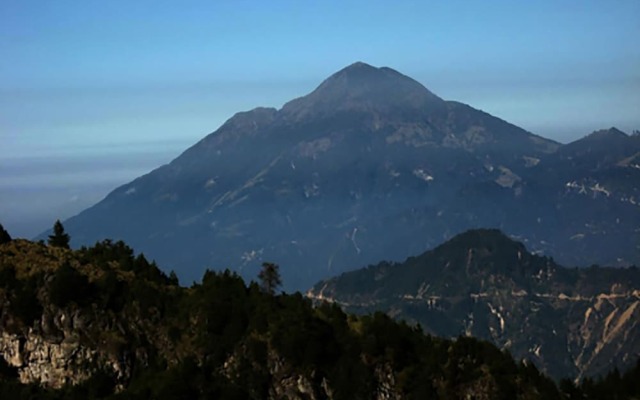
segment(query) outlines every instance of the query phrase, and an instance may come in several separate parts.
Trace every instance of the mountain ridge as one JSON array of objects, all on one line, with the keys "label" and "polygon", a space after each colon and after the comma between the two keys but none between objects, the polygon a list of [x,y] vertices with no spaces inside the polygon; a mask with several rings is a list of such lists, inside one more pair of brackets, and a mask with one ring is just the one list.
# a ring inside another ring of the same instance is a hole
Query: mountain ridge
[{"label": "mountain ridge", "polygon": [[406,398],[463,398],[480,395],[484,398],[561,399],[561,393],[555,383],[532,366],[517,361],[487,342],[464,337],[454,341],[425,335],[406,324],[396,322],[382,313],[361,317],[345,314],[338,308],[325,303],[315,308],[299,294],[273,294],[254,282],[247,284],[234,273],[206,271],[200,283],[182,288],[173,274],[167,275],[123,243],[107,240],[90,247],[74,250],[16,239],[0,246],[0,396],[10,399],[149,399],[359,399],[398,400]]},{"label": "mountain ridge", "polygon": [[[633,224],[640,216],[633,206],[635,191],[626,189],[634,179],[617,183],[623,189],[617,201],[626,202],[623,209],[610,206],[611,200],[568,197],[566,184],[575,179],[542,168],[560,145],[462,103],[441,100],[417,82],[390,69],[357,64],[336,73],[310,94],[281,109],[260,108],[237,114],[171,162],[114,190],[102,201],[64,222],[75,246],[88,245],[107,237],[126,240],[188,280],[197,279],[204,268],[214,265],[227,265],[247,277],[254,275],[257,260],[279,260],[287,288],[305,290],[320,278],[382,259],[399,260],[433,246],[459,232],[475,227],[494,226],[530,240],[534,248],[570,263],[600,263],[620,259],[623,264],[640,258],[640,252],[633,247]],[[380,96],[387,91],[385,84],[375,89],[378,80],[369,76],[390,76],[390,82],[403,82],[395,91],[399,97],[419,91],[419,101],[399,108],[385,107],[394,96]],[[336,88],[340,99],[315,107],[313,95],[323,87]],[[357,101],[344,100],[342,75],[365,75],[353,85]],[[606,237],[611,230],[602,221],[622,220],[615,248]],[[559,203],[579,215],[559,227],[553,221],[562,219]],[[582,243],[569,238],[583,234],[592,251],[573,251]],[[287,108],[308,114],[287,118]],[[193,250],[186,254],[176,250],[188,245]]]},{"label": "mountain ridge", "polygon": [[562,267],[549,258],[530,254],[522,243],[513,240],[497,230],[480,229],[462,233],[432,250],[398,263],[385,262],[319,282],[307,292],[308,298],[340,304],[346,311],[362,313],[384,311],[397,318],[411,320],[430,333],[447,337],[470,335],[492,341],[497,346],[510,352],[517,358],[524,358],[533,362],[542,370],[554,377],[570,376],[581,378],[605,373],[612,364],[622,369],[632,366],[640,356],[640,325],[637,321],[640,316],[640,270],[635,267],[624,269],[601,268],[569,269]]},{"label": "mountain ridge", "polygon": [[286,103],[281,109],[286,118],[291,117],[299,119],[306,114],[332,114],[336,112],[376,110],[385,111],[396,108],[420,111],[426,107],[441,107],[445,102],[418,82],[388,67],[376,68],[362,62],[356,62],[335,73],[325,80],[313,91],[309,94]]}]

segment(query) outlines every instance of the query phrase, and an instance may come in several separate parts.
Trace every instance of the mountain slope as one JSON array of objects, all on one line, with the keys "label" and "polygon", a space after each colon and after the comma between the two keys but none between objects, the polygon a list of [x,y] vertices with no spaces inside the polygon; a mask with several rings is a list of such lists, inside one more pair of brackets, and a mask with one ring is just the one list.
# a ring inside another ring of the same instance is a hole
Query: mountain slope
[{"label": "mountain slope", "polygon": [[606,373],[612,366],[627,368],[635,364],[640,354],[640,271],[636,268],[623,269],[603,268],[569,269],[559,266],[551,259],[530,254],[521,243],[515,242],[497,230],[472,230],[459,235],[437,248],[399,264],[384,263],[348,273],[316,284],[306,295],[313,299],[335,302],[351,312],[384,311],[395,317],[417,322],[429,333],[445,336],[469,335],[489,340],[501,348],[507,349],[517,358],[529,358],[550,375],[559,378],[565,376],[583,377]]},{"label": "mountain slope", "polygon": [[[356,63],[327,78],[314,92],[288,103],[280,109],[260,108],[237,114],[170,163],[114,190],[103,201],[64,222],[75,246],[106,238],[123,239],[189,281],[199,278],[202,270],[210,266],[227,266],[247,277],[254,276],[262,259],[279,262],[287,289],[305,289],[318,280],[351,268],[385,259],[400,260],[434,246],[458,232],[475,227],[497,227],[528,240],[527,245],[572,265],[610,262],[628,263],[640,259],[633,224],[640,221],[640,208],[630,204],[612,204],[579,198],[558,208],[557,202],[567,190],[564,181],[547,185],[546,171],[538,167],[561,146],[462,103],[442,100],[419,83],[391,69]],[[598,240],[598,251],[581,253],[575,250]],[[611,221],[624,221],[610,230]],[[584,234],[584,241],[569,239]]]},{"label": "mountain slope", "polygon": [[314,309],[300,294],[274,296],[263,292],[255,282],[248,286],[235,274],[206,272],[201,283],[185,289],[123,243],[106,241],[75,252],[18,239],[0,246],[0,397],[10,399],[125,399],[349,399],[462,398],[561,399],[555,384],[531,366],[519,363],[490,344],[466,337],[454,341],[427,336],[405,324],[397,323],[381,313],[365,317],[346,316],[339,308],[326,304]]},{"label": "mountain slope", "polygon": [[[530,213],[541,219],[535,222],[538,232],[546,231],[544,240],[553,244],[556,249],[563,249],[574,254],[573,259],[567,259],[558,251],[545,251],[568,265],[588,265],[596,263],[612,265],[640,264],[640,174],[640,136],[629,136],[614,128],[595,132],[581,139],[563,146],[556,152],[541,159],[538,165],[523,176],[529,188],[523,195],[525,201],[530,204]],[[536,250],[544,249],[540,241],[526,243]]]}]

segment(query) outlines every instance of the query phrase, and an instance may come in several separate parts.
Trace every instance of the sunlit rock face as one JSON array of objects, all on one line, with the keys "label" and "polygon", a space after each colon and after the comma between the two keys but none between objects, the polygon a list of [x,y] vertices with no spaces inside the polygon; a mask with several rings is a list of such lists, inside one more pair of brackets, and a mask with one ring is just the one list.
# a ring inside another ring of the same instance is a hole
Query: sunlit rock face
[{"label": "sunlit rock face", "polygon": [[[45,324],[39,324],[33,327],[15,332],[5,327],[0,327],[0,354],[10,367],[16,367],[20,383],[36,383],[46,387],[57,389],[69,384],[74,385],[81,383],[90,378],[98,371],[108,371],[120,382],[125,382],[130,378],[131,366],[123,355],[109,352],[107,348],[101,348],[86,338],[82,338],[82,328],[72,323],[65,325],[64,320],[72,320],[74,316],[59,309],[54,317],[45,312],[42,320],[51,319],[51,325],[47,328]],[[55,334],[48,330],[53,329]]]},{"label": "sunlit rock face", "polygon": [[19,378],[22,383],[37,383],[47,387],[60,388],[67,384],[76,385],[88,379],[96,372],[102,361],[106,367],[112,369],[118,375],[123,375],[122,367],[116,360],[101,360],[98,352],[71,340],[65,341],[59,343],[50,341],[31,331],[25,335],[9,334],[3,331],[0,337],[0,351],[9,365],[18,369]]},{"label": "sunlit rock face", "polygon": [[[573,151],[579,144],[562,146],[467,105],[442,99],[414,80],[394,70],[356,63],[330,76],[311,93],[286,104],[280,109],[260,108],[237,114],[170,163],[114,190],[103,201],[64,222],[75,246],[88,245],[105,238],[122,239],[166,268],[176,270],[184,282],[199,280],[205,268],[230,268],[253,280],[262,260],[280,264],[286,290],[305,290],[319,279],[382,260],[400,260],[430,248],[464,230],[477,227],[497,227],[522,239],[532,251],[542,252],[568,265],[615,264],[623,265],[639,261],[640,217],[639,195],[640,170],[631,151],[640,152],[639,139],[622,134],[616,141],[610,157],[595,157],[589,151]],[[607,155],[607,141],[592,148]]]}]

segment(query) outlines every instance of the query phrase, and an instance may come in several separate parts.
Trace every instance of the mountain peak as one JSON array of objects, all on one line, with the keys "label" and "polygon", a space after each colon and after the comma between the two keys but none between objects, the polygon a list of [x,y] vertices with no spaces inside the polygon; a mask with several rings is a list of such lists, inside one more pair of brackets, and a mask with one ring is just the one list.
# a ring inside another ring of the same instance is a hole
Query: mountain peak
[{"label": "mountain peak", "polygon": [[575,141],[568,144],[561,149],[560,154],[565,154],[574,153],[577,151],[583,153],[590,153],[594,152],[603,153],[607,153],[611,151],[611,149],[616,148],[623,150],[623,153],[626,153],[630,137],[630,136],[614,127],[598,130],[591,133]]},{"label": "mountain peak", "polygon": [[371,111],[384,112],[396,109],[411,110],[424,110],[430,106],[444,103],[441,99],[415,80],[387,67],[378,68],[362,62],[356,62],[338,71],[325,80],[309,95],[296,99],[284,105],[283,110],[285,114],[298,116],[317,115],[325,115],[343,111]]},{"label": "mountain peak", "polygon": [[354,81],[359,79],[364,80],[379,79],[384,80],[395,76],[396,79],[408,79],[421,86],[419,83],[391,68],[387,67],[375,67],[369,64],[359,61],[358,61],[340,70],[333,74],[322,83],[325,84],[335,83],[337,80],[346,78],[352,80],[350,83],[358,83],[360,82]]},{"label": "mountain peak", "polygon": [[455,258],[462,254],[466,257],[468,253],[472,251],[477,255],[482,255],[482,257],[487,257],[512,260],[517,259],[528,253],[525,247],[522,243],[515,241],[498,229],[472,229],[457,235],[434,250],[434,251],[451,258]]},{"label": "mountain peak", "polygon": [[520,244],[515,241],[498,229],[484,229],[470,229],[455,236],[451,239],[443,244],[443,246],[456,244],[460,243],[464,243],[468,246],[476,247],[477,246],[483,247],[494,243],[504,245],[515,245]]},{"label": "mountain peak", "polygon": [[603,129],[593,132],[585,137],[585,139],[594,140],[599,140],[611,138],[627,138],[628,136],[627,134],[614,127],[607,129]]},{"label": "mountain peak", "polygon": [[379,69],[371,65],[361,61],[357,61],[337,72],[339,73],[343,71],[349,71],[353,72],[360,71],[375,71]]}]

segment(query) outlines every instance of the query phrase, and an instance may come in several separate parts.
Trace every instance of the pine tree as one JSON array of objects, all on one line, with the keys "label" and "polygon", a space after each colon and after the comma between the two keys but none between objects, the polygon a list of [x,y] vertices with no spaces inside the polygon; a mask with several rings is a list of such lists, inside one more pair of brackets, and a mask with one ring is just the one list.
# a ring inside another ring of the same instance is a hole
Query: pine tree
[{"label": "pine tree", "polygon": [[179,286],[179,279],[175,271],[173,270],[171,270],[169,276],[169,281],[172,285]]},{"label": "pine tree", "polygon": [[0,223],[0,244],[2,244],[10,242],[12,239],[8,232],[4,229],[4,228]]},{"label": "pine tree", "polygon": [[48,236],[48,245],[55,247],[59,247],[69,249],[69,243],[70,239],[69,235],[65,233],[64,228],[62,224],[59,220],[56,220],[53,229],[53,234]]},{"label": "pine tree", "polygon": [[264,291],[270,295],[274,295],[276,290],[282,283],[279,271],[279,267],[277,264],[266,262],[262,263],[262,268],[258,276],[261,282],[261,286]]}]

